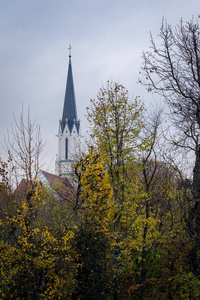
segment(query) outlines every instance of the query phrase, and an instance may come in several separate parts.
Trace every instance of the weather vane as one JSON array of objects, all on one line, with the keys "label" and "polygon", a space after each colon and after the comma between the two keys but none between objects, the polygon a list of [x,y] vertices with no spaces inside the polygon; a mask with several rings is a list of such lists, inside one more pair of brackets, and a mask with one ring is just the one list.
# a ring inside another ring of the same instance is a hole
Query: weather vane
[{"label": "weather vane", "polygon": [[69,57],[71,57],[71,50],[72,48],[70,44],[68,50],[69,48]]}]

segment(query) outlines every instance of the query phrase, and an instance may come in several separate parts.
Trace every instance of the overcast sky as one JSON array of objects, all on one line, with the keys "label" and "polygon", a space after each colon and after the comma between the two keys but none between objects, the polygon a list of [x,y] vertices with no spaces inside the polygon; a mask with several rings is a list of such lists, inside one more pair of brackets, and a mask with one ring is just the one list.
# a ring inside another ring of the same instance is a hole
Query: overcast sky
[{"label": "overcast sky", "polygon": [[[22,107],[22,102],[26,112],[30,104],[32,119],[36,119],[41,128],[42,137],[46,143],[46,168],[50,165],[49,171],[54,171],[54,164],[57,151],[57,140],[55,136],[58,131],[58,126],[62,113],[68,65],[68,45],[72,44],[72,67],[74,80],[78,117],[81,121],[83,136],[87,130],[87,124],[85,118],[86,110],[91,98],[95,98],[101,86],[108,80],[118,81],[127,87],[131,97],[138,95],[149,105],[153,100],[152,96],[147,94],[143,86],[138,86],[137,82],[142,61],[141,56],[143,51],[147,51],[149,46],[149,34],[151,30],[155,37],[159,31],[163,15],[171,25],[175,26],[182,17],[184,21],[189,21],[192,17],[197,18],[200,13],[200,0],[119,0],[17,0],[0,0],[0,132],[0,139],[2,143],[7,130],[13,123],[13,112],[18,120]],[[4,149],[0,145],[0,157],[5,158]]]}]

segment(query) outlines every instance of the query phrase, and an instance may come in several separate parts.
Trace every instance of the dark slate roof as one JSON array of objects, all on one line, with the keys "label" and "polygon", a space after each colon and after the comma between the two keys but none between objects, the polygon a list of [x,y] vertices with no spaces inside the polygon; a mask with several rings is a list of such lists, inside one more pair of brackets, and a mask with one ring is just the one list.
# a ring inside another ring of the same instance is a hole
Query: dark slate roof
[{"label": "dark slate roof", "polygon": [[[74,125],[74,123],[76,127],[79,134],[79,128],[80,124],[77,118],[77,113],[76,104],[74,87],[73,80],[72,69],[71,56],[69,56],[69,63],[67,80],[66,87],[64,103],[63,112],[61,123],[61,128],[63,133],[66,123],[67,123],[70,132],[71,134]],[[66,121],[67,118],[67,122]]]}]

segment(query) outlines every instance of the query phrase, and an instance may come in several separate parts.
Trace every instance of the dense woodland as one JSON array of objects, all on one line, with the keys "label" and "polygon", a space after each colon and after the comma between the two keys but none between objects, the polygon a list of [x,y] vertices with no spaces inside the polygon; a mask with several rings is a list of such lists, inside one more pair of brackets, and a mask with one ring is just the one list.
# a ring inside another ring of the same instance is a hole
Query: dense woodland
[{"label": "dense woodland", "polygon": [[[74,165],[70,180],[72,184],[71,191],[56,197],[60,187],[54,186],[49,190],[39,183],[37,177],[43,145],[40,135],[39,127],[28,118],[27,125],[22,116],[14,132],[14,142],[8,138],[5,146],[8,150],[9,156],[6,162],[0,161],[0,228],[1,232],[0,249],[0,299],[109,299],[117,300],[126,299],[200,299],[200,154],[199,141],[200,119],[200,32],[198,21],[180,22],[174,30],[163,20],[159,34],[158,46],[151,35],[150,52],[143,52],[143,63],[140,82],[146,86],[149,92],[158,94],[167,107],[168,115],[167,127],[162,124],[163,114],[159,108],[147,112],[140,98],[130,99],[126,88],[119,83],[109,82],[101,88],[95,100],[91,100],[87,115],[91,130],[91,140]],[[26,193],[22,195],[13,185],[13,177],[19,183],[19,174],[23,174],[27,183]]]}]

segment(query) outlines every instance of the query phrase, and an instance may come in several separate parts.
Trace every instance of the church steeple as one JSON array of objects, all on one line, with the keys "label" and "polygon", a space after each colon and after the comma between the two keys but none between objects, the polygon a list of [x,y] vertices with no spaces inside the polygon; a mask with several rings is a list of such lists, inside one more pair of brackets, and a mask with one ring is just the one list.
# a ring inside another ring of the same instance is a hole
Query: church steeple
[{"label": "church steeple", "polygon": [[68,127],[71,134],[74,125],[75,125],[78,133],[79,133],[79,125],[80,125],[77,118],[77,113],[76,104],[74,87],[72,70],[71,55],[71,48],[72,50],[71,44],[68,49],[69,49],[69,63],[67,80],[66,87],[64,103],[63,112],[61,123],[61,128],[63,133],[66,124],[68,124]]},{"label": "church steeple", "polygon": [[75,161],[80,150],[80,122],[77,118],[77,113],[75,95],[73,80],[72,70],[71,55],[71,50],[72,48],[70,44],[69,48],[69,63],[67,79],[65,94],[63,111],[62,118],[60,121],[58,135],[58,154],[56,159],[55,170],[56,174],[60,176],[65,176],[70,174],[71,167]]}]

